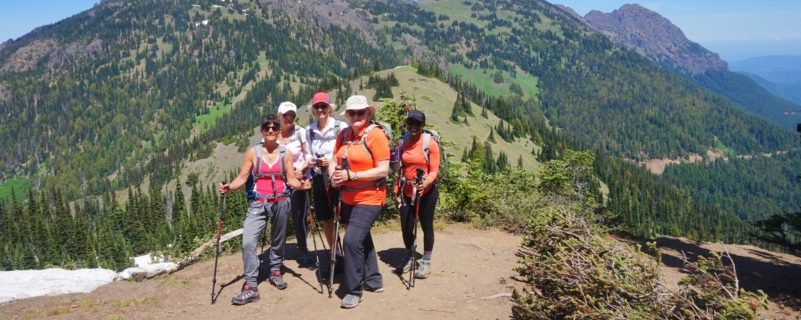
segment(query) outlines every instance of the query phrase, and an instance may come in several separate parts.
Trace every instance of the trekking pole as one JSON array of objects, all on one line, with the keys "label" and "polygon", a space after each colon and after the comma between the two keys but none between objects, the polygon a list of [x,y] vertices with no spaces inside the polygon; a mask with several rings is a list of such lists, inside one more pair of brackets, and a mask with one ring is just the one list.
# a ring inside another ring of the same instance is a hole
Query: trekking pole
[{"label": "trekking pole", "polygon": [[418,193],[418,186],[422,187],[423,178],[424,172],[419,166],[416,170],[415,185],[413,189],[413,200],[415,207],[415,216],[413,233],[412,258],[412,262],[410,270],[410,287],[414,287],[415,283],[415,278],[414,274],[416,270],[416,251],[417,245],[416,241],[417,233],[417,223],[419,219],[420,202],[422,197]]},{"label": "trekking pole", "polygon": [[213,274],[211,295],[211,304],[214,304],[215,300],[216,277],[217,271],[218,261],[220,253],[220,244],[222,233],[223,216],[225,209],[225,195],[224,193],[220,195],[220,214],[217,221],[217,230],[216,249],[214,269]]},{"label": "trekking pole", "polygon": [[[342,189],[340,186],[340,191],[338,195],[338,199],[337,208],[334,214],[335,225],[334,230],[334,237],[335,241],[330,250],[330,263],[328,293],[329,298],[332,298],[332,291],[335,271],[336,259],[336,251],[340,244],[339,232],[342,198]],[[343,170],[349,170],[349,165],[346,157],[342,157],[342,166],[337,168]]]},{"label": "trekking pole", "polygon": [[319,226],[314,215],[314,208],[311,202],[311,190],[306,190],[306,194],[308,209],[308,224],[310,224],[312,228],[311,237],[313,241],[313,246],[315,253],[315,274],[317,279],[320,286],[320,294],[323,294],[323,283],[321,278],[320,267],[320,262],[318,249],[316,244],[316,240],[315,233],[320,236],[322,242],[322,237],[319,233]]}]

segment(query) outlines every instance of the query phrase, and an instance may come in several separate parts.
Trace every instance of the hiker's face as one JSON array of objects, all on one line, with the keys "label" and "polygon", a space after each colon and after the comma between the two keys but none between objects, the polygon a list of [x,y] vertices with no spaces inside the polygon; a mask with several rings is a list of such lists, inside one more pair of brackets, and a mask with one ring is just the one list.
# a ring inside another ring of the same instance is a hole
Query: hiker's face
[{"label": "hiker's face", "polygon": [[282,125],[291,125],[293,124],[296,117],[296,116],[295,112],[291,111],[279,115],[281,116],[280,117]]},{"label": "hiker's face", "polygon": [[265,140],[265,141],[269,141],[277,139],[278,134],[280,130],[280,127],[278,123],[269,123],[269,124],[262,126],[261,131]]},{"label": "hiker's face", "polygon": [[316,119],[321,120],[322,120],[330,116],[331,110],[330,106],[327,105],[323,103],[317,103],[319,104],[313,106],[312,109],[314,115]]},{"label": "hiker's face", "polygon": [[370,108],[355,110],[347,110],[345,114],[347,119],[350,123],[353,128],[358,130],[362,128],[367,124],[370,114]]},{"label": "hiker's face", "polygon": [[406,123],[407,131],[412,135],[419,135],[422,131],[424,124],[418,121],[411,120],[407,120]]}]

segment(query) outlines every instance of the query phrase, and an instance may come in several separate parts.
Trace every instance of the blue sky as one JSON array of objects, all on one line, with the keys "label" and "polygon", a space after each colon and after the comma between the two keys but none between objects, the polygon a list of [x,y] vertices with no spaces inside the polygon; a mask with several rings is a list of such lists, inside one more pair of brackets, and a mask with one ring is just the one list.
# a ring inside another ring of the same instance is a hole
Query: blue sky
[{"label": "blue sky", "polygon": [[[751,57],[769,55],[801,55],[801,17],[801,0],[765,0],[761,1],[737,0],[666,0],[636,2],[666,17],[682,29],[690,40],[700,43],[708,49],[718,53],[726,60],[733,61]],[[54,23],[84,10],[90,9],[98,0],[24,0],[20,1],[8,0],[0,0],[0,42],[22,36],[38,26]],[[583,15],[592,10],[610,12],[631,1],[607,0],[548,0],[554,3],[565,4]]]},{"label": "blue sky", "polygon": [[775,55],[801,55],[801,0],[765,0],[761,1],[731,0],[686,0],[644,1],[640,2],[611,0],[547,0],[553,3],[560,3],[572,8],[583,16],[591,10],[610,12],[627,3],[637,3],[665,17],[682,29],[688,38],[721,55],[725,60],[734,61],[756,56]]},{"label": "blue sky", "polygon": [[0,43],[10,39],[15,39],[29,32],[36,27],[55,23],[80,12],[90,9],[98,0],[0,0]]}]

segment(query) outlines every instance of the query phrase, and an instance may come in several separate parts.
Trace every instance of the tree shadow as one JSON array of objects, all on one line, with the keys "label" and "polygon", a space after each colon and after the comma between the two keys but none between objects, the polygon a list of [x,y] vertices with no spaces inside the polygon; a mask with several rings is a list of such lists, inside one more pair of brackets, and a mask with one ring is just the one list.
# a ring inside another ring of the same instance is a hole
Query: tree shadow
[{"label": "tree shadow", "polygon": [[[753,292],[760,290],[764,292],[775,302],[795,310],[801,310],[801,265],[790,264],[769,253],[750,249],[748,252],[759,256],[767,261],[751,257],[730,253],[736,269],[740,287]],[[701,247],[695,243],[689,243],[673,238],[658,238],[657,243],[658,248],[670,249],[685,253],[690,261],[696,261],[699,255],[710,256],[710,250]],[[662,254],[662,263],[666,266],[683,269],[684,264],[682,260],[673,256]]]}]

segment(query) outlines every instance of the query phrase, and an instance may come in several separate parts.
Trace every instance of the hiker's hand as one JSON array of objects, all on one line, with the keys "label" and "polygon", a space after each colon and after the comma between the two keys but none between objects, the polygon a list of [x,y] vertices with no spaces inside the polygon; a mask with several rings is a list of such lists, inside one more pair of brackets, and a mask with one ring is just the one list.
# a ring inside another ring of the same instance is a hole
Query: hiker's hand
[{"label": "hiker's hand", "polygon": [[335,170],[333,176],[332,174],[331,182],[332,186],[337,187],[341,186],[344,182],[348,180],[347,170],[340,169],[336,170]]},{"label": "hiker's hand", "polygon": [[402,199],[400,195],[397,195],[395,201],[396,199],[397,208],[399,209],[402,205]]},{"label": "hiker's hand", "polygon": [[311,188],[311,181],[307,180],[303,179],[305,180],[300,180],[301,183],[299,188],[297,189],[300,190],[307,190]]},{"label": "hiker's hand", "polygon": [[220,183],[220,186],[218,190],[221,195],[223,195],[229,191],[230,191],[230,184]]},{"label": "hiker's hand", "polygon": [[317,166],[323,168],[328,167],[329,163],[329,159],[325,158],[322,158],[317,160]]},{"label": "hiker's hand", "polygon": [[295,177],[299,179],[300,180],[303,176],[304,178],[304,170],[302,169],[296,169],[295,172]]},{"label": "hiker's hand", "polygon": [[427,191],[430,186],[430,182],[426,181],[428,180],[423,180],[422,184],[423,185],[418,187],[418,195],[422,196],[423,192],[426,191]]}]

